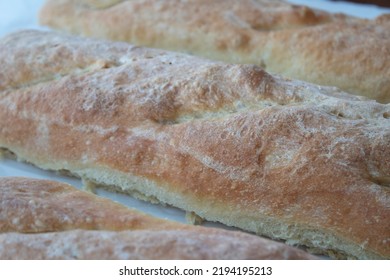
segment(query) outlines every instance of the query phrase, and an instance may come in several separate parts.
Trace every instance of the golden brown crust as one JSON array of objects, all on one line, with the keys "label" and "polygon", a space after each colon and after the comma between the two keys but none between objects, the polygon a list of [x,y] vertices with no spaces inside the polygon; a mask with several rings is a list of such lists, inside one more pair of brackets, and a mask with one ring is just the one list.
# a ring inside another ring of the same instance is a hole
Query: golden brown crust
[{"label": "golden brown crust", "polygon": [[40,14],[41,23],[51,27],[89,36],[129,42],[146,46],[188,52],[209,58],[236,63],[252,63],[265,67],[268,71],[323,85],[332,85],[354,94],[363,95],[384,103],[390,103],[390,17],[383,16],[375,20],[361,20],[338,14],[332,14],[302,6],[293,5],[282,1],[250,0],[237,1],[233,0],[199,1],[157,0],[105,1],[50,0],[46,3]]},{"label": "golden brown crust", "polygon": [[254,66],[218,63],[180,54],[135,47],[121,43],[111,43],[60,35],[55,33],[30,31],[11,35],[1,41],[0,72],[0,147],[11,150],[22,160],[26,160],[46,169],[68,170],[77,175],[95,182],[129,192],[136,191],[165,203],[174,205],[208,220],[218,221],[295,244],[305,245],[323,253],[336,252],[345,256],[361,258],[390,258],[389,226],[390,129],[390,105],[382,105],[372,101],[365,101],[332,88],[320,87],[271,75]]},{"label": "golden brown crust", "polygon": [[294,248],[273,241],[243,233],[211,228],[190,226],[151,217],[89,193],[80,191],[66,184],[50,181],[34,179],[10,177],[2,177],[0,181],[0,259],[315,259],[315,257]]},{"label": "golden brown crust", "polygon": [[86,192],[80,191],[69,185],[52,181],[28,179],[29,178],[9,178],[0,178],[0,233],[8,232],[31,233],[64,231],[74,229],[97,230],[110,230],[114,231],[127,230],[137,230],[146,229],[150,230],[175,229],[180,229],[180,224],[160,220],[141,213],[135,210],[131,210],[121,205],[99,197]]},{"label": "golden brown crust", "polygon": [[301,259],[317,259],[316,257],[299,250],[280,243],[243,233],[212,229],[201,231],[188,229],[122,231],[118,232],[109,231],[73,230],[64,232],[33,234],[5,233],[0,235],[0,259],[126,259],[202,259],[220,260],[229,259],[273,259],[278,260]]}]

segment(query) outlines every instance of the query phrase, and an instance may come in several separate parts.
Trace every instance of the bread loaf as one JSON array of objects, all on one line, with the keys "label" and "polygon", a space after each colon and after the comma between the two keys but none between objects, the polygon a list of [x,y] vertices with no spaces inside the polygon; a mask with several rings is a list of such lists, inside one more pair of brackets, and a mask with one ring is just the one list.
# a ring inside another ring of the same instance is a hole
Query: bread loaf
[{"label": "bread loaf", "polygon": [[18,159],[30,162],[44,169],[66,170],[84,179],[106,187],[178,207],[207,220],[216,221],[293,244],[306,246],[315,252],[343,258],[390,258],[390,119],[390,106],[363,100],[330,87],[322,87],[269,74],[257,66],[225,64],[176,53],[137,47],[131,45],[69,36],[51,32],[26,31],[9,35],[0,42],[0,146],[14,153]]},{"label": "bread loaf", "polygon": [[313,259],[317,258],[302,251],[277,242],[239,232],[185,225],[151,217],[89,193],[80,191],[68,185],[52,181],[11,177],[1,177],[0,185],[0,259]]},{"label": "bread loaf", "polygon": [[48,0],[40,13],[41,24],[77,34],[129,42],[146,46],[192,53],[208,58],[235,63],[248,63],[260,65],[269,72],[280,73],[289,77],[307,81],[322,85],[332,85],[354,94],[363,95],[383,103],[390,103],[390,15],[384,15],[374,20],[366,20],[354,18],[339,14],[333,14],[303,6],[294,5],[284,1],[254,0],[192,0],[188,1],[174,0],[154,0],[110,1]]}]

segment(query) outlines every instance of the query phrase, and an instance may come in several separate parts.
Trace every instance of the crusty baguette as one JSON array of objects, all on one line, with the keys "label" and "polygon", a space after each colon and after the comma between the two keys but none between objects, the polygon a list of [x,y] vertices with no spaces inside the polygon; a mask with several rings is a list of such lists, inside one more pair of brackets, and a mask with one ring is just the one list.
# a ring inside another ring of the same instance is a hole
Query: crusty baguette
[{"label": "crusty baguette", "polygon": [[50,32],[26,31],[10,35],[0,41],[0,147],[10,150],[19,158],[45,169],[66,170],[85,179],[111,188],[157,200],[193,212],[206,220],[217,221],[294,244],[305,245],[317,252],[352,258],[390,258],[390,199],[389,195],[390,161],[390,106],[362,100],[337,90],[271,75],[256,66],[224,64],[181,54],[132,46],[124,43],[116,43],[68,36]]},{"label": "crusty baguette", "polygon": [[80,191],[69,185],[52,181],[12,177],[0,177],[0,259],[315,259],[315,257],[295,248],[263,238],[240,232],[186,225],[155,218],[115,203],[107,199],[100,198],[92,194]]},{"label": "crusty baguette", "polygon": [[[133,230],[159,230],[180,229],[180,224],[155,218],[142,213],[119,204],[84,191],[80,191],[69,185],[62,183],[46,180],[12,177],[0,177],[0,232],[38,233],[41,232],[56,232],[76,229],[91,230],[108,230],[112,231]],[[181,228],[188,228],[184,224]]]},{"label": "crusty baguette", "polygon": [[89,36],[124,41],[151,47],[188,52],[209,58],[236,63],[253,63],[266,68],[270,72],[280,73],[287,76],[323,85],[332,85],[354,94],[363,95],[384,103],[390,103],[390,15],[385,15],[373,20],[365,20],[348,17],[340,14],[332,14],[302,6],[293,5],[284,1],[254,0],[191,0],[187,1],[175,0],[134,0],[130,1],[48,0],[40,13],[40,23],[51,27]]}]

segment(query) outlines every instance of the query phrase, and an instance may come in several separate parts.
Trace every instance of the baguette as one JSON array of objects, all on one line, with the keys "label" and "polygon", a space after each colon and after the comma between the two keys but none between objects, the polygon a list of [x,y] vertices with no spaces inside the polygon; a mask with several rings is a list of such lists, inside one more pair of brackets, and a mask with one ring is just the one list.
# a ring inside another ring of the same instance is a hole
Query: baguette
[{"label": "baguette", "polygon": [[390,119],[390,106],[364,100],[332,88],[314,85],[270,74],[253,65],[233,65],[165,51],[136,47],[131,45],[69,36],[52,32],[26,31],[9,35],[0,42],[0,146],[14,153],[18,159],[32,163],[44,169],[65,170],[90,182],[143,198],[175,206],[210,221],[216,221],[275,239],[285,240],[289,244],[306,246],[313,252],[340,258],[390,258]]},{"label": "baguette", "polygon": [[92,1],[66,0],[48,0],[41,11],[40,16],[41,24],[73,33],[96,37],[129,42],[146,46],[191,53],[208,58],[235,63],[248,63],[260,65],[269,72],[279,73],[292,78],[303,80],[322,85],[336,86],[351,93],[365,96],[383,103],[390,103],[390,15],[384,15],[373,20],[366,20],[349,17],[341,14],[333,14],[303,6],[299,6],[281,1],[257,0],[193,0],[187,1],[173,0]]},{"label": "baguette", "polygon": [[0,259],[317,259],[302,251],[280,243],[240,232],[186,225],[155,218],[86,192],[80,191],[69,185],[52,181],[12,177],[2,177],[0,183]]}]

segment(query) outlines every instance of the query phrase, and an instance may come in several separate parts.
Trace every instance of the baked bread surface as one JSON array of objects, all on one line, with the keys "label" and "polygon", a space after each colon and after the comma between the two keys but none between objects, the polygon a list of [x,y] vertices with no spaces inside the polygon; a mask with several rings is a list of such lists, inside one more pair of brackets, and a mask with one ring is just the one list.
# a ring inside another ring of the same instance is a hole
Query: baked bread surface
[{"label": "baked bread surface", "polygon": [[383,103],[390,103],[390,15],[383,15],[373,20],[366,20],[349,17],[341,14],[334,14],[281,1],[257,0],[192,0],[188,1],[174,0],[91,1],[61,0],[48,0],[40,13],[40,24],[77,34],[120,41],[125,41],[145,46],[191,53],[208,58],[235,63],[249,63],[259,65],[270,72],[282,74],[286,76],[322,85],[336,86],[352,94],[363,95]]},{"label": "baked bread surface", "polygon": [[0,146],[15,153],[17,157],[45,169],[65,170],[92,182],[132,194],[141,194],[146,199],[154,199],[194,213],[207,220],[216,221],[294,244],[304,245],[319,253],[338,257],[361,258],[390,258],[390,199],[389,195],[390,161],[390,106],[364,100],[332,88],[322,87],[269,74],[257,66],[225,64],[176,53],[137,47],[123,43],[108,42],[68,36],[51,32],[25,31],[8,36],[0,41],[0,136]]},{"label": "baked bread surface", "polygon": [[52,181],[25,178],[9,177],[1,177],[0,185],[0,259],[317,259],[302,251],[280,243],[240,232],[186,225],[152,217],[108,200],[76,189],[69,185]]}]

